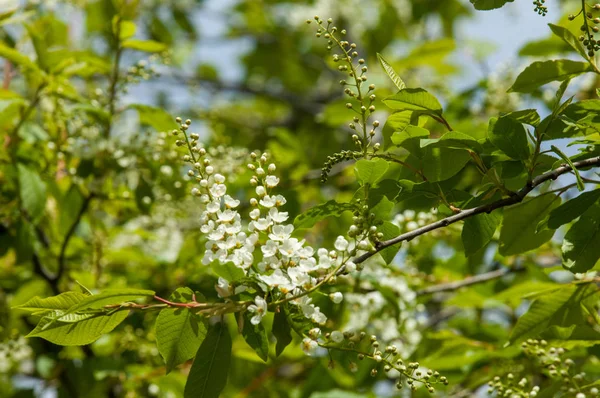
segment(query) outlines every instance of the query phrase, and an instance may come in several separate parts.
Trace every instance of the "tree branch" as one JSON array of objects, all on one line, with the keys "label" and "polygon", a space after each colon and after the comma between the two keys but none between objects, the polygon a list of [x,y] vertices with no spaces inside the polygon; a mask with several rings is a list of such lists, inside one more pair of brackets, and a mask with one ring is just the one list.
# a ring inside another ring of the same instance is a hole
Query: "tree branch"
[{"label": "tree branch", "polygon": [[[519,203],[536,187],[547,181],[556,179],[563,174],[569,173],[572,169],[570,165],[562,165],[562,166],[533,178],[528,184],[515,194],[507,198],[502,199],[492,203],[469,209],[463,210],[459,213],[454,215],[417,229],[400,235],[396,237],[379,243],[374,251],[366,253],[357,257],[353,261],[357,264],[363,262],[378,252],[388,247],[404,241],[409,241],[421,235],[482,213],[489,213],[497,209]],[[600,166],[600,156],[572,163],[578,169],[589,167]]]},{"label": "tree branch", "polygon": [[417,296],[427,295],[441,292],[452,291],[468,286],[496,279],[513,272],[520,272],[525,269],[521,267],[517,268],[510,268],[504,267],[497,270],[465,278],[465,279],[448,283],[434,285],[420,290],[416,291]]},{"label": "tree branch", "polygon": [[34,272],[48,282],[54,294],[58,294],[59,292],[57,281],[57,279],[47,271],[43,265],[42,265],[38,255],[34,252],[32,255],[32,260],[34,268]]},{"label": "tree branch", "polygon": [[64,272],[65,268],[65,257],[67,248],[71,238],[80,222],[90,203],[93,197],[93,194],[88,195],[84,200],[81,207],[78,212],[74,221],[67,232],[63,241],[58,259],[58,266],[56,274],[53,278],[57,281],[60,279]]}]

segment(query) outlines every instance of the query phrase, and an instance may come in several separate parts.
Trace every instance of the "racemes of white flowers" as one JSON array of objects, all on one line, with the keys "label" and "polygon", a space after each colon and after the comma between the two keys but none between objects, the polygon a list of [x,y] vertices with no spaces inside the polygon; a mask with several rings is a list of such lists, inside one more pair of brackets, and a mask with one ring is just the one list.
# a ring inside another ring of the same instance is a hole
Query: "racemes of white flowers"
[{"label": "racemes of white flowers", "polygon": [[[287,198],[273,191],[281,181],[274,173],[277,167],[268,161],[267,154],[259,155],[251,153],[252,162],[247,166],[254,174],[250,180],[256,196],[249,199],[251,209],[244,218],[237,209],[241,202],[227,194],[226,177],[216,171],[211,165],[211,161],[205,157],[196,162],[198,187],[192,188],[192,194],[199,197],[206,206],[200,217],[202,232],[207,238],[203,264],[208,265],[214,262],[222,264],[231,264],[244,271],[244,276],[253,279],[269,295],[269,303],[288,301],[299,309],[306,318],[321,326],[328,320],[307,294],[325,279],[332,276],[344,267],[350,272],[357,268],[349,259],[357,254],[355,237],[350,242],[340,235],[336,240],[332,251],[322,248],[315,249],[307,244],[305,240],[294,236],[294,225],[288,222],[289,214],[281,209]],[[253,314],[252,323],[258,324],[267,311],[267,303],[262,297],[256,297],[254,303],[247,308]],[[221,297],[228,297],[239,292],[239,286],[234,292],[230,284],[234,282],[220,277],[216,289]],[[342,300],[342,294],[336,294],[331,298],[336,304]],[[200,151],[201,156],[206,156],[206,151]]]}]

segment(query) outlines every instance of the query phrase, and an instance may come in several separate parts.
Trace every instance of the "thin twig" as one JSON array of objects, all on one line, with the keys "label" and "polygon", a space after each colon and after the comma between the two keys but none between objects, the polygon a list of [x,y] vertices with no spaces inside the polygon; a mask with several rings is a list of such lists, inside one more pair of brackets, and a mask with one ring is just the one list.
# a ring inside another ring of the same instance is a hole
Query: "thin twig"
[{"label": "thin twig", "polygon": [[34,272],[48,282],[54,294],[60,293],[58,287],[57,280],[54,275],[50,274],[46,269],[41,263],[39,256],[34,252],[32,255],[32,260],[34,268]]},{"label": "thin twig", "polygon": [[65,260],[66,252],[69,242],[87,209],[93,197],[93,194],[88,195],[90,196],[85,197],[84,201],[76,216],[76,217],[66,234],[62,244],[58,259],[58,266],[56,274],[54,278],[57,280],[59,280],[63,274],[65,269]]},{"label": "thin twig", "polygon": [[465,279],[448,283],[434,285],[420,290],[416,291],[417,296],[420,296],[449,291],[453,291],[464,287],[496,279],[513,272],[520,272],[525,269],[521,267],[517,268],[510,268],[504,267],[497,270],[466,278]]},{"label": "thin twig", "polygon": [[[357,257],[353,260],[356,264],[361,263],[386,248],[404,241],[409,241],[419,236],[429,232],[469,218],[482,213],[489,213],[494,210],[519,203],[536,187],[547,181],[556,179],[563,174],[569,173],[572,169],[570,165],[564,165],[536,177],[518,192],[510,197],[502,199],[492,203],[469,209],[464,210],[457,214],[448,217],[441,220],[417,229],[400,235],[394,238],[379,243],[374,251],[366,253]],[[600,166],[600,156],[573,163],[577,169],[596,166]]]}]

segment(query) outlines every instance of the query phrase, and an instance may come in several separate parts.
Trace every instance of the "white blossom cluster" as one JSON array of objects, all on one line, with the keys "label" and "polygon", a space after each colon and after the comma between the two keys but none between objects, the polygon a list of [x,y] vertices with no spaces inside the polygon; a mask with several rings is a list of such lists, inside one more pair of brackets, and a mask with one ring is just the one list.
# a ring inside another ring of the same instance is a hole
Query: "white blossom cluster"
[{"label": "white blossom cluster", "polygon": [[[192,194],[199,197],[205,206],[200,218],[202,232],[207,238],[203,264],[208,265],[216,261],[221,264],[232,264],[242,270],[246,276],[261,284],[270,297],[270,302],[287,301],[298,307],[305,317],[316,324],[322,325],[328,320],[307,294],[325,278],[332,275],[343,267],[351,273],[357,267],[350,259],[356,252],[356,240],[349,241],[340,235],[334,243],[335,250],[316,249],[306,244],[305,240],[293,236],[294,226],[288,222],[289,214],[280,210],[286,202],[285,197],[274,192],[280,181],[274,173],[277,167],[272,163],[268,164],[266,154],[261,155],[251,154],[253,161],[247,166],[254,174],[250,180],[256,195],[249,200],[251,208],[247,218],[243,218],[238,210],[240,202],[227,194],[226,176],[216,172],[205,150],[198,151],[203,158],[194,165],[199,186],[192,189]],[[248,309],[253,315],[251,322],[258,325],[267,311],[268,304],[264,297],[257,296]],[[243,290],[244,285],[234,289],[228,281],[220,277],[216,289],[221,297],[228,297]],[[342,300],[342,293],[333,293],[331,298],[335,303]]]},{"label": "white blossom cluster", "polygon": [[[422,336],[420,330],[426,319],[422,305],[416,305],[416,294],[410,287],[406,278],[400,275],[396,275],[389,269],[369,264],[362,270],[361,281],[361,289],[368,293],[345,293],[345,300],[350,309],[348,319],[343,328],[347,331],[364,331],[378,336],[383,343],[396,346],[401,356],[408,357],[413,351],[421,340]],[[382,287],[391,290],[397,298],[397,307],[399,311],[399,316],[381,316],[381,312],[388,305],[385,297],[376,288],[373,282]]]},{"label": "white blossom cluster", "polygon": [[[412,231],[434,222],[438,220],[437,213],[437,209],[433,208],[430,212],[415,212],[414,210],[408,209],[403,212],[396,215],[392,221],[395,224],[400,228],[401,233]],[[404,243],[408,245],[417,245],[419,242],[419,237],[407,242]]]},{"label": "white blossom cluster", "polygon": [[16,339],[0,343],[0,374],[7,373],[16,367],[20,373],[31,373],[34,369],[34,364],[32,360],[33,352],[32,348],[29,346],[25,337],[21,336]]}]

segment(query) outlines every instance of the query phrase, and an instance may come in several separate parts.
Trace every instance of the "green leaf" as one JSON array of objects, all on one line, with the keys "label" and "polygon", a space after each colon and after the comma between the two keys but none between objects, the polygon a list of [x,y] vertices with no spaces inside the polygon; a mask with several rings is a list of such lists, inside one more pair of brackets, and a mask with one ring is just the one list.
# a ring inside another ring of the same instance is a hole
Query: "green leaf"
[{"label": "green leaf", "polygon": [[108,305],[120,304],[125,302],[147,297],[153,297],[156,292],[149,290],[143,290],[137,289],[124,288],[120,289],[107,289],[96,295],[88,296],[77,304],[69,308],[66,313],[75,313],[79,311],[94,309],[101,309]]},{"label": "green leaf", "polygon": [[452,131],[445,134],[439,139],[421,139],[421,147],[430,146],[440,148],[467,149],[477,150],[481,148],[481,146],[478,141],[474,138],[466,134],[455,131]]},{"label": "green leaf", "polygon": [[526,109],[519,111],[511,112],[503,115],[502,117],[507,117],[512,119],[520,123],[527,124],[536,127],[540,124],[541,119],[538,113],[535,109]]},{"label": "green leaf", "polygon": [[394,70],[390,64],[380,55],[382,54],[377,53],[377,56],[380,63],[382,67],[388,76],[399,90],[406,88],[406,86],[404,82],[403,81]]},{"label": "green leaf", "polygon": [[548,25],[554,34],[561,39],[570,46],[576,51],[585,59],[589,61],[590,58],[587,51],[580,40],[569,30],[561,26],[556,25],[549,23]]},{"label": "green leaf", "polygon": [[595,204],[584,213],[576,223],[574,223],[565,236],[562,246],[563,267],[573,273],[581,273],[586,272],[593,268],[600,257],[600,205]]},{"label": "green leaf", "polygon": [[365,394],[359,393],[338,389],[322,392],[315,392],[311,394],[309,398],[368,398],[371,396]]},{"label": "green leaf", "polygon": [[[392,135],[397,132],[400,133],[409,128],[416,127],[423,127],[427,121],[425,117],[419,117],[419,113],[408,110],[403,111],[395,111],[388,117],[385,125],[382,131],[383,143],[386,150],[392,146]],[[428,132],[426,136],[430,136]]]},{"label": "green leaf", "polygon": [[32,312],[32,314],[41,316],[49,312],[52,312],[56,310],[60,310],[65,311],[86,298],[87,296],[82,293],[76,292],[65,292],[56,296],[45,298],[35,297],[21,305],[14,307],[16,309]]},{"label": "green leaf", "polygon": [[[176,366],[194,357],[206,335],[207,329],[203,319],[187,308],[167,308],[160,311],[156,321],[156,341],[159,352],[165,361],[167,373],[171,372]],[[169,301],[174,302],[192,302],[193,291],[188,287],[179,288],[170,296]]]},{"label": "green leaf", "polygon": [[[77,346],[91,344],[104,334],[109,333],[123,321],[128,316],[128,311],[120,311],[109,316],[105,313],[91,314],[73,317],[71,320],[68,315],[62,315],[59,313],[54,316],[46,316],[41,319],[35,329],[25,337],[38,337],[43,338],[52,343],[64,346]],[[66,322],[61,321],[56,319],[56,316],[60,316],[59,320],[65,318]]]},{"label": "green leaf", "polygon": [[211,263],[211,267],[216,274],[230,282],[236,281],[242,279],[245,275],[244,270],[238,267],[231,262],[223,263],[219,263],[221,262],[215,260]]},{"label": "green leaf", "polygon": [[550,115],[540,124],[540,128],[546,125],[543,131],[545,140],[565,138],[580,134],[587,135],[599,132],[598,124],[600,123],[600,100],[591,99],[579,101],[575,103],[570,103],[565,107],[561,106],[562,112],[557,111],[556,115]]},{"label": "green leaf", "polygon": [[470,0],[470,1],[474,6],[475,9],[480,10],[490,10],[500,8],[509,2],[513,2],[515,0]]},{"label": "green leaf", "polygon": [[561,81],[566,80],[587,72],[593,71],[593,67],[588,62],[580,62],[563,59],[561,60],[537,61],[530,65],[522,72],[519,75],[514,83],[508,91],[526,93],[531,92],[545,84],[555,81]]},{"label": "green leaf", "polygon": [[135,50],[151,53],[158,53],[167,50],[167,45],[163,43],[157,41],[151,40],[145,40],[129,39],[122,42],[122,47]]},{"label": "green leaf", "polygon": [[560,204],[560,198],[552,194],[544,194],[505,209],[504,213],[504,217],[500,233],[500,253],[505,256],[522,253],[536,248],[551,239],[554,234],[555,230],[546,230],[536,233],[536,228],[538,224],[549,212]]},{"label": "green leaf", "polygon": [[138,104],[133,104],[128,106],[128,108],[137,110],[138,112],[140,123],[143,125],[148,125],[154,128],[158,132],[169,132],[178,127],[171,115],[163,109],[151,106]]},{"label": "green leaf", "polygon": [[464,168],[471,158],[467,150],[448,148],[440,148],[429,146],[423,149],[424,153],[422,161],[423,161],[423,172],[428,181],[433,182],[442,181],[450,178]]},{"label": "green leaf", "polygon": [[112,21],[112,30],[114,35],[118,35],[119,40],[122,42],[128,39],[133,36],[136,32],[136,26],[134,22],[129,20],[122,20],[119,16],[115,16]]},{"label": "green leaf", "polygon": [[597,295],[599,289],[592,284],[572,285],[563,285],[558,289],[539,296],[532,304],[527,312],[519,318],[510,336],[510,343],[521,341],[531,337],[538,336],[561,339],[580,339],[585,340],[600,339],[600,333],[588,330],[592,329],[585,324],[585,316],[582,312],[582,303]]},{"label": "green leaf", "polygon": [[243,323],[241,333],[247,343],[257,354],[263,361],[267,362],[268,358],[269,344],[265,328],[261,322],[254,326],[251,322],[252,314],[247,311],[237,320]]},{"label": "green leaf", "polygon": [[489,214],[485,213],[475,215],[475,216],[467,219],[464,224],[461,235],[462,240],[465,251],[465,256],[470,256],[482,248],[490,242],[502,218],[498,211],[495,211]]},{"label": "green leaf", "polygon": [[488,138],[493,145],[504,152],[505,154],[514,159],[524,160],[529,158],[530,154],[530,150],[527,138],[527,132],[523,124],[509,117],[501,117],[499,118],[491,118],[489,122],[488,131]]},{"label": "green leaf", "polygon": [[386,98],[382,101],[390,108],[396,110],[403,110],[422,111],[439,116],[442,116],[442,106],[436,98],[425,90],[421,88],[404,88],[396,94]]},{"label": "green leaf", "polygon": [[274,319],[272,327],[272,333],[277,340],[275,353],[277,358],[284,350],[292,341],[291,328],[288,322],[285,310],[284,308],[280,308],[279,312],[275,312]]},{"label": "green leaf", "polygon": [[372,159],[370,160],[362,159],[357,161],[355,165],[355,172],[359,181],[360,181],[362,185],[366,184],[373,185],[383,176],[389,167],[389,163],[383,159]]},{"label": "green leaf", "polygon": [[13,99],[22,99],[22,96],[19,94],[15,92],[4,88],[0,88],[0,100]]},{"label": "green leaf", "polygon": [[2,43],[0,43],[0,57],[4,58],[8,60],[12,63],[21,67],[27,70],[40,73],[43,73],[37,65],[28,57],[17,50],[13,48],[9,47]]},{"label": "green leaf", "polygon": [[42,215],[44,211],[46,203],[46,185],[40,177],[38,173],[24,165],[20,163],[17,166],[18,172],[19,190],[22,206],[29,216],[36,223]]},{"label": "green leaf", "polygon": [[189,373],[184,392],[184,398],[218,398],[226,384],[231,356],[232,342],[226,324],[221,322],[211,327],[210,327],[204,340],[197,352],[196,357]]},{"label": "green leaf", "polygon": [[572,221],[581,215],[600,199],[600,188],[592,191],[582,193],[577,197],[567,201],[551,211],[546,222],[547,228],[556,229],[563,225]]},{"label": "green leaf", "polygon": [[350,203],[339,203],[334,200],[331,200],[323,204],[311,208],[300,214],[295,218],[293,223],[296,229],[313,227],[316,223],[328,217],[340,217],[345,211],[353,211],[356,207]]},{"label": "green leaf", "polygon": [[[383,240],[387,240],[395,237],[400,235],[400,230],[398,226],[389,221],[385,221],[382,225],[378,226],[378,232],[381,232],[383,235]],[[391,264],[402,245],[397,244],[380,251],[379,253],[385,262],[387,264]]]},{"label": "green leaf", "polygon": [[584,190],[585,189],[585,185],[582,180],[579,172],[572,162],[568,156],[567,156],[559,149],[556,146],[552,145],[551,150],[564,160],[572,169],[575,175],[577,183],[577,187],[580,192]]},{"label": "green leaf", "polygon": [[430,133],[428,130],[421,127],[411,125],[407,125],[404,129],[394,132],[391,137],[391,141],[393,144],[404,148],[414,155],[419,157],[421,152],[420,143],[421,139],[430,137]]}]

